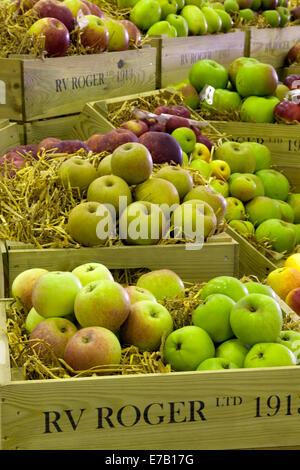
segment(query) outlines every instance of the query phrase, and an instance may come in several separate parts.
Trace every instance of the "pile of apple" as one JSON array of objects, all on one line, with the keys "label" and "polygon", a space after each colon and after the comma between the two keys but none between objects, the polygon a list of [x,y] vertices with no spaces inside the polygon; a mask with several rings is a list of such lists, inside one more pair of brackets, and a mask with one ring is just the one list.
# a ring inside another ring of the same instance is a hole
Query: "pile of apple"
[{"label": "pile of apple", "polygon": [[[94,53],[101,53],[105,51],[122,51],[126,50],[133,45],[140,45],[141,41],[141,34],[138,28],[129,20],[118,20],[104,15],[100,7],[88,0],[15,0],[16,10],[20,12],[32,13],[33,23],[28,31],[28,35],[33,37],[44,36],[45,40],[44,46],[47,57],[61,57],[66,55],[72,43],[72,33],[79,28],[80,34],[80,41],[87,51]],[[74,35],[74,41],[78,40]]]},{"label": "pile of apple", "polygon": [[225,218],[230,226],[242,234],[253,236],[257,241],[262,243],[266,242],[270,249],[279,253],[292,253],[300,243],[300,194],[291,192],[291,186],[285,175],[271,167],[271,155],[267,146],[254,142],[246,142],[240,143],[228,141],[216,148],[213,155],[213,161],[216,165],[215,172],[216,179],[210,182],[211,186],[225,197],[227,204]]},{"label": "pile of apple", "polygon": [[[298,19],[299,19],[299,8],[289,8],[289,0],[226,0],[223,2],[223,8],[232,15],[235,15],[235,21],[238,22],[239,20],[244,24],[259,24],[259,19],[263,18],[268,27],[282,27]],[[260,26],[264,26],[261,23]]]},{"label": "pile of apple", "polygon": [[274,291],[292,310],[296,315],[300,316],[300,253],[293,253],[287,257],[282,267],[276,269],[269,273],[267,277],[266,282]]},{"label": "pile of apple", "polygon": [[[102,366],[117,365],[121,362],[122,348],[134,345],[140,351],[159,351],[162,345],[164,363],[170,364],[172,371],[189,371],[286,366],[296,365],[299,361],[299,348],[300,332],[283,329],[283,316],[276,293],[270,286],[251,281],[244,283],[234,277],[220,276],[209,280],[200,291],[199,302],[186,320],[185,326],[176,328],[174,318],[164,302],[175,298],[184,300],[186,293],[183,281],[175,272],[168,269],[154,270],[141,275],[135,285],[122,285],[115,281],[110,270],[101,263],[88,263],[76,267],[72,272],[56,271],[34,268],[24,271],[16,277],[12,285],[12,294],[19,308],[25,312],[24,323],[31,350],[45,363],[51,363],[54,357],[62,359],[75,371],[88,370]],[[277,287],[278,279],[272,283]]]}]

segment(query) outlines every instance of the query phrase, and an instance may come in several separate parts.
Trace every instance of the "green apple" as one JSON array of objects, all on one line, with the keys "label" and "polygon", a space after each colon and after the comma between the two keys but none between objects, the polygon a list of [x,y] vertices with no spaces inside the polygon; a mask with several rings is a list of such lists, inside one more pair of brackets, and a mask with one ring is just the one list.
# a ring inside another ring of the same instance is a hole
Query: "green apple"
[{"label": "green apple", "polygon": [[32,304],[37,313],[45,318],[54,317],[59,317],[69,315],[74,312],[74,305],[75,299],[82,287],[80,280],[71,272],[57,271],[52,271],[44,274],[38,278],[33,288],[32,295]]},{"label": "green apple", "polygon": [[177,15],[174,13],[170,13],[166,18],[167,21],[176,29],[177,33],[177,37],[187,37],[188,35],[189,30],[188,29],[188,25],[185,19],[182,15]]},{"label": "green apple", "polygon": [[167,211],[169,209],[175,204],[175,205],[180,203],[180,200],[178,192],[175,186],[171,182],[159,177],[151,178],[140,184],[135,187],[134,196],[135,200],[144,202],[147,201],[152,203],[157,204]]},{"label": "green apple", "polygon": [[115,231],[115,217],[113,217],[111,210],[105,205],[98,202],[82,202],[70,210],[68,221],[66,228],[68,234],[79,244],[87,247],[103,245],[109,238],[114,237]]},{"label": "green apple", "polygon": [[246,9],[241,9],[239,12],[240,18],[241,18],[247,22],[252,21],[255,19],[255,14],[253,10],[249,8],[244,8]]},{"label": "green apple", "polygon": [[249,178],[253,180],[256,186],[255,194],[254,197],[263,196],[264,196],[264,188],[263,184],[261,180],[256,174],[248,173],[244,173],[240,175],[242,175]]},{"label": "green apple", "polygon": [[257,59],[253,58],[246,57],[242,56],[244,57],[239,57],[232,61],[230,64],[228,69],[229,79],[232,85],[235,87],[237,73],[242,66],[247,63],[251,63],[255,64],[259,62]]},{"label": "green apple", "polygon": [[210,358],[205,360],[198,366],[196,370],[198,371],[205,370],[220,370],[235,369],[239,368],[236,364],[232,362],[225,358],[217,357],[219,358]]},{"label": "green apple", "polygon": [[278,200],[286,201],[288,197],[291,188],[287,177],[280,172],[276,170],[272,169],[265,169],[257,171],[256,174],[261,180],[264,186],[265,196],[275,199],[280,199]]},{"label": "green apple", "polygon": [[107,51],[111,52],[112,51],[121,51],[129,49],[129,34],[125,26],[121,22],[108,17],[104,17],[101,19],[107,28],[109,34],[109,38],[108,42]]},{"label": "green apple", "polygon": [[254,225],[250,222],[246,220],[243,220],[234,219],[230,220],[228,225],[239,233],[246,235],[249,234],[254,234],[255,232]]},{"label": "green apple", "polygon": [[97,178],[97,171],[95,167],[87,160],[79,156],[74,156],[63,161],[58,170],[58,176],[64,188],[78,188],[81,192],[87,189],[91,182]]},{"label": "green apple", "polygon": [[226,89],[228,81],[228,73],[225,67],[213,60],[208,59],[204,59],[194,63],[190,69],[189,74],[189,80],[192,85],[199,93],[205,85],[209,85],[217,89]]},{"label": "green apple", "polygon": [[274,93],[278,84],[278,76],[276,71],[274,67],[269,64],[259,62],[257,63],[251,63],[248,61],[240,67],[237,73],[235,82],[238,93],[243,97],[263,96],[271,95]]},{"label": "green apple", "polygon": [[225,11],[224,4],[220,2],[217,1],[212,3],[209,5],[213,8],[218,10],[219,9],[223,11]]},{"label": "green apple", "polygon": [[181,201],[185,196],[193,187],[193,179],[190,173],[186,170],[182,168],[175,166],[171,166],[167,165],[160,168],[158,172],[154,176],[165,179],[173,184],[177,190],[179,195]]},{"label": "green apple", "polygon": [[220,32],[222,27],[222,21],[216,10],[205,6],[201,8],[201,10],[205,17],[207,24],[207,33],[211,34],[213,33]]},{"label": "green apple", "polygon": [[225,0],[224,5],[225,11],[231,13],[239,11],[239,5],[237,1],[235,0]]},{"label": "green apple", "polygon": [[267,20],[268,24],[272,27],[280,27],[281,17],[278,11],[276,10],[266,10],[262,12],[262,17],[263,17]]},{"label": "green apple", "polygon": [[203,0],[186,0],[185,3],[185,5],[193,5],[199,7],[197,8],[201,8],[204,4],[206,2]]},{"label": "green apple", "polygon": [[191,5],[186,4],[181,11],[180,15],[184,17],[188,25],[189,35],[205,35],[207,32],[208,26],[204,15],[200,9],[195,5],[189,4]]},{"label": "green apple", "polygon": [[240,118],[242,122],[267,123],[272,123],[275,121],[274,110],[276,106],[280,101],[276,96],[268,96],[264,97],[252,96],[248,96],[243,102],[240,111]]},{"label": "green apple", "polygon": [[155,301],[143,300],[135,303],[131,306],[129,314],[127,318],[120,328],[120,334],[123,345],[132,345],[136,347],[141,351],[154,351],[159,350],[163,336],[168,336],[173,330],[173,319],[167,308]]},{"label": "green apple", "polygon": [[174,238],[192,241],[202,241],[201,236],[205,240],[214,234],[217,228],[217,218],[211,206],[206,202],[195,199],[196,200],[189,200],[183,203],[175,209],[171,216],[171,227],[173,227],[174,234]]},{"label": "green apple", "polygon": [[231,362],[235,364],[240,368],[242,368],[244,363],[245,358],[249,350],[249,348],[245,345],[237,338],[233,338],[226,341],[222,343],[216,348],[215,355],[216,357],[220,357],[226,359]]},{"label": "green apple", "polygon": [[[193,160],[189,165],[189,167],[198,171],[200,172],[203,177],[207,179],[211,176],[212,172],[212,169],[210,165],[207,161],[199,159],[195,159],[197,160]],[[210,183],[211,186],[213,187],[214,186]]]},{"label": "green apple", "polygon": [[136,4],[138,0],[117,0],[117,4],[118,8],[123,9],[131,8]]},{"label": "green apple", "polygon": [[277,200],[278,204],[280,208],[281,214],[281,218],[282,220],[291,224],[293,224],[295,216],[294,211],[290,205],[285,201],[279,200]]},{"label": "green apple", "polygon": [[298,244],[299,246],[300,244],[300,224],[289,223],[290,228],[292,228],[295,234],[296,238],[296,248]]},{"label": "green apple", "polygon": [[193,200],[198,199],[205,202],[209,204],[213,210],[216,216],[218,224],[223,220],[226,212],[227,205],[226,200],[220,193],[216,192],[213,188],[208,185],[197,185],[185,196],[184,201],[185,202],[189,200]]},{"label": "green apple", "polygon": [[285,346],[292,351],[296,358],[298,365],[300,357],[298,357],[299,353],[300,343],[300,333],[299,331],[291,330],[282,330],[279,335],[277,342]]},{"label": "green apple", "polygon": [[229,165],[232,173],[253,173],[255,168],[255,157],[253,151],[250,146],[244,145],[240,143],[232,141],[227,141],[222,144],[218,147],[216,147],[214,154],[213,159],[226,161]]},{"label": "green apple", "polygon": [[196,370],[200,363],[209,358],[213,357],[215,353],[215,347],[212,340],[206,331],[199,327],[193,325],[189,325],[175,330],[166,337],[163,352],[164,361],[166,364],[170,364],[171,368],[176,371],[187,371]]},{"label": "green apple", "polygon": [[198,306],[192,313],[192,320],[193,324],[202,328],[207,332],[215,343],[219,343],[231,338],[233,335],[229,319],[231,310],[235,303],[233,299],[223,294],[211,294],[201,303]]},{"label": "green apple", "polygon": [[164,213],[158,204],[153,204],[148,201],[137,201],[128,205],[126,209],[122,213],[119,219],[119,238],[130,245],[153,245],[158,243],[163,237],[167,229],[167,221]]},{"label": "green apple", "polygon": [[170,134],[177,140],[177,141],[180,145],[183,151],[187,153],[188,154],[192,152],[195,146],[196,142],[196,136],[194,132],[191,128],[185,127],[180,127],[176,129]]},{"label": "green apple", "polygon": [[131,191],[129,186],[124,179],[118,176],[114,175],[106,175],[96,179],[89,185],[87,193],[87,201],[92,202],[98,202],[102,204],[109,205],[108,207],[114,208],[116,214],[119,215],[120,207],[120,198],[123,198],[126,202],[128,206],[132,201],[132,196]]},{"label": "green apple", "polygon": [[255,158],[256,162],[254,172],[256,172],[260,170],[270,168],[272,161],[271,152],[267,146],[256,142],[243,142],[242,145],[245,145],[250,146],[254,153]]},{"label": "green apple", "polygon": [[259,10],[260,6],[261,8],[261,0],[252,0],[252,7],[251,5],[252,10],[256,11]]},{"label": "green apple", "polygon": [[186,0],[177,0],[177,5],[178,7],[177,12],[180,12],[182,10],[186,3]]},{"label": "green apple", "polygon": [[284,252],[287,253],[291,253],[294,249],[296,245],[296,236],[294,231],[287,222],[281,220],[275,219],[268,219],[261,223],[256,229],[255,236],[258,241],[268,240],[273,250],[280,253]]},{"label": "green apple", "polygon": [[287,201],[294,211],[294,223],[296,224],[300,224],[300,193],[293,193],[289,195]]},{"label": "green apple", "polygon": [[196,89],[190,84],[188,79],[185,80],[175,85],[172,85],[171,88],[173,88],[182,94],[182,97],[185,105],[186,105],[192,109],[196,109],[199,107],[200,101],[199,95]]},{"label": "green apple", "polygon": [[226,198],[227,204],[227,208],[225,216],[226,221],[229,222],[232,220],[241,220],[245,218],[246,214],[245,208],[242,201],[234,197],[230,196]]},{"label": "green apple", "polygon": [[230,183],[229,188],[230,194],[231,196],[240,200],[244,202],[251,200],[256,194],[256,186],[255,181],[251,178],[242,174],[240,176],[236,178]]},{"label": "green apple", "polygon": [[177,1],[175,0],[158,0],[161,8],[161,20],[165,20],[168,15],[170,14],[174,14],[176,13],[178,8]]},{"label": "green apple", "polygon": [[141,183],[148,179],[152,175],[153,163],[151,155],[148,149],[142,144],[135,142],[128,142],[116,148],[113,152],[111,158],[111,168],[112,174],[121,178],[129,185],[133,185]]},{"label": "green apple", "polygon": [[97,177],[102,177],[100,176],[108,175],[112,174],[111,165],[111,161],[112,155],[108,155],[101,159],[101,160],[98,166],[97,171]]},{"label": "green apple", "polygon": [[93,262],[89,263],[86,263],[78,266],[71,271],[79,280],[83,286],[91,282],[104,279],[113,280],[113,276],[109,269],[104,265],[100,263]]},{"label": "green apple", "polygon": [[269,341],[270,342],[260,342],[254,345],[250,350],[245,358],[244,367],[245,368],[273,367],[290,366],[296,365],[296,359],[293,353],[285,346],[281,344]]},{"label": "green apple", "polygon": [[183,153],[183,159],[182,166],[188,166],[189,164],[189,157],[185,152],[181,152]]},{"label": "green apple", "polygon": [[286,95],[290,90],[287,86],[282,83],[279,83],[277,87],[275,92],[275,96],[281,101],[283,101],[286,96]]},{"label": "green apple", "polygon": [[76,298],[74,305],[74,312],[77,320],[82,328],[93,326],[98,326],[106,328],[112,331],[117,331],[127,318],[130,310],[130,301],[129,296],[125,289],[118,283],[114,281],[105,279],[94,281],[81,288]]},{"label": "green apple", "polygon": [[[157,22],[151,26],[148,30],[146,34],[150,36],[153,35],[162,35],[160,34],[167,35],[169,38],[176,37],[174,34],[174,29],[172,25],[167,21],[166,20],[162,20],[162,21]],[[176,34],[177,36],[177,33],[175,29]]]},{"label": "green apple", "polygon": [[[219,180],[221,179],[214,178],[209,184],[214,190],[218,192],[225,198],[229,197],[229,185],[227,181]],[[196,160],[199,161],[201,160]]]},{"label": "green apple", "polygon": [[247,288],[244,285],[240,280],[234,277],[230,276],[217,276],[206,283],[202,289],[200,295],[200,299],[203,300],[207,299],[208,296],[214,294],[223,294],[229,297],[236,302],[248,294]]},{"label": "green apple", "polygon": [[229,112],[238,111],[241,105],[242,100],[240,96],[237,92],[223,89],[215,89],[213,96],[213,101],[210,105],[206,100],[202,101],[201,106],[202,109],[215,110],[222,112]]},{"label": "green apple", "polygon": [[249,281],[244,283],[249,293],[250,294],[255,293],[267,295],[271,297],[275,300],[277,300],[277,296],[273,289],[269,286],[265,284],[260,283],[260,282],[253,281]]},{"label": "green apple", "polygon": [[271,219],[281,219],[281,213],[280,208],[276,200],[265,196],[259,196],[254,198],[246,204],[245,208],[250,222],[252,222],[255,226],[260,224],[266,220]]},{"label": "green apple", "polygon": [[157,0],[139,0],[134,6],[131,10],[129,19],[142,31],[146,31],[154,24],[160,21],[161,15],[161,6]]},{"label": "green apple", "polygon": [[128,293],[131,305],[132,305],[137,302],[144,300],[149,300],[155,303],[156,299],[152,293],[146,289],[139,287],[135,285],[129,285],[125,287],[126,292]]},{"label": "green apple", "polygon": [[45,317],[42,316],[38,314],[36,310],[32,307],[28,313],[25,320],[25,328],[28,334],[29,333],[30,334],[34,329],[41,321],[45,320]]},{"label": "green apple", "polygon": [[282,27],[288,22],[290,21],[291,15],[290,11],[288,8],[281,6],[280,5],[277,9],[278,14],[279,12],[280,18],[280,22],[279,26]]},{"label": "green apple", "polygon": [[182,279],[174,271],[167,269],[159,269],[141,275],[136,282],[136,286],[147,290],[151,292],[155,297],[158,301],[162,300],[166,298],[173,298],[179,295],[183,294],[185,288]]},{"label": "green apple", "polygon": [[223,9],[216,8],[215,10],[218,14],[221,20],[222,25],[221,28],[221,32],[227,32],[231,30],[233,26],[233,21],[230,15]]},{"label": "green apple", "polygon": [[264,342],[275,342],[282,328],[283,321],[282,312],[279,303],[271,297],[263,294],[254,293],[246,295],[238,301],[233,307],[230,314],[230,324],[234,335],[243,343],[252,346],[257,343]]}]

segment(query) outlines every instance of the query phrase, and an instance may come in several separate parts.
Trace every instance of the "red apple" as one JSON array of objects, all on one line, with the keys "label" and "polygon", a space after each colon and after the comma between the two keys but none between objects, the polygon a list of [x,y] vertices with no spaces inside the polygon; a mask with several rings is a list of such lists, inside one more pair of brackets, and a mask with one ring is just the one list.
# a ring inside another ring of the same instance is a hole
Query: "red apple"
[{"label": "red apple", "polygon": [[130,130],[132,132],[138,137],[144,133],[148,131],[149,128],[145,121],[134,119],[130,120],[129,120],[122,123],[120,127],[124,129]]},{"label": "red apple", "polygon": [[11,152],[17,154],[17,155],[25,157],[29,155],[30,157],[30,155],[34,158],[38,157],[37,156],[37,151],[38,149],[36,145],[31,145],[27,144],[29,145],[24,145],[16,146],[12,148],[9,149],[6,155]]},{"label": "red apple", "polygon": [[149,124],[149,129],[147,130],[154,132],[166,132],[166,125],[162,123],[154,122]]},{"label": "red apple", "polygon": [[168,120],[166,123],[166,132],[171,133],[176,129],[181,127],[190,128],[190,126],[189,122],[186,118],[175,115],[168,119]]},{"label": "red apple", "polygon": [[274,109],[274,114],[276,118],[278,121],[291,122],[296,121],[300,122],[300,105],[297,104],[291,101],[284,100],[277,104]]},{"label": "red apple", "polygon": [[285,302],[299,317],[300,315],[300,287],[294,289],[292,289],[288,294],[285,300]]},{"label": "red apple", "polygon": [[129,35],[129,42],[130,42],[138,46],[141,44],[141,37],[142,39],[141,33],[138,27],[132,22],[128,20],[120,20],[120,23],[124,25]]},{"label": "red apple", "polygon": [[146,146],[150,152],[154,163],[169,163],[173,162],[176,164],[182,165],[183,159],[183,155],[182,150],[179,144],[175,138],[168,134],[163,132],[157,132],[149,131],[141,135],[139,139],[140,143]]},{"label": "red apple", "polygon": [[14,152],[8,152],[7,154],[0,158],[0,173],[4,175],[6,175],[10,177],[14,177],[19,169],[25,166],[25,162],[24,157]]},{"label": "red apple", "polygon": [[57,145],[56,149],[56,153],[63,153],[74,154],[78,151],[82,149],[88,152],[89,150],[88,146],[87,146],[83,141],[79,140],[74,139],[76,140],[61,140]]},{"label": "red apple", "polygon": [[33,306],[32,301],[32,294],[33,288],[35,284],[41,275],[47,273],[47,270],[40,268],[31,268],[20,273],[13,281],[11,289],[12,295],[19,305],[23,306],[28,313]]},{"label": "red apple", "polygon": [[33,10],[38,14],[39,18],[47,18],[45,17],[55,18],[63,23],[67,28],[69,32],[74,30],[75,26],[75,21],[70,8],[66,5],[57,0],[38,0],[33,7]]},{"label": "red apple", "polygon": [[125,143],[130,142],[138,142],[139,140],[137,136],[132,132],[126,129],[113,129],[107,133],[99,143],[97,147],[96,153],[100,153],[106,151],[111,153],[119,146]]},{"label": "red apple", "polygon": [[191,117],[190,111],[185,106],[181,105],[176,105],[171,107],[171,110],[170,114],[190,119]]},{"label": "red apple", "polygon": [[292,20],[295,20],[300,19],[300,6],[297,6],[291,10]]},{"label": "red apple", "polygon": [[57,144],[62,141],[60,139],[52,137],[49,137],[44,139],[38,144],[37,148],[38,152],[42,149],[46,150],[45,151],[57,148]]},{"label": "red apple", "polygon": [[42,18],[36,21],[28,30],[28,34],[34,36],[41,36],[41,35],[45,37],[45,50],[49,57],[63,57],[69,48],[70,44],[70,36],[69,32],[67,28],[62,22],[55,18],[48,18]]},{"label": "red apple", "polygon": [[82,46],[90,48],[94,52],[98,53],[103,52],[107,49],[109,41],[109,33],[105,23],[102,19],[95,15],[86,15],[85,19],[89,22],[82,30],[81,37],[80,35]]},{"label": "red apple", "polygon": [[290,90],[292,90],[300,88],[300,75],[298,74],[293,74],[289,75],[284,79],[283,84],[287,86]]},{"label": "red apple", "polygon": [[113,332],[105,328],[97,326],[81,328],[71,337],[66,346],[64,356],[65,362],[76,371],[87,370],[98,366],[114,364],[119,364],[121,359],[121,346],[117,337]]},{"label": "red apple", "polygon": [[85,142],[89,149],[93,152],[97,153],[97,150],[99,142],[103,139],[104,135],[105,134],[95,134],[91,136],[85,141]]},{"label": "red apple", "polygon": [[40,359],[46,362],[50,362],[53,357],[53,353],[57,358],[63,358],[66,345],[71,337],[77,332],[77,328],[69,319],[58,317],[52,317],[42,321],[34,328],[29,337],[31,349],[38,355]]},{"label": "red apple", "polygon": [[287,65],[290,65],[296,63],[300,63],[300,41],[298,41],[294,46],[290,48],[286,56],[286,58],[285,60]]},{"label": "red apple", "polygon": [[104,16],[104,15],[100,7],[97,5],[87,0],[81,0],[83,4],[87,6],[89,8],[90,12],[90,14],[97,16],[100,18],[103,18]]},{"label": "red apple", "polygon": [[171,116],[171,108],[167,106],[162,105],[157,107],[156,107],[154,111],[154,114],[158,115],[163,114],[170,114]]}]

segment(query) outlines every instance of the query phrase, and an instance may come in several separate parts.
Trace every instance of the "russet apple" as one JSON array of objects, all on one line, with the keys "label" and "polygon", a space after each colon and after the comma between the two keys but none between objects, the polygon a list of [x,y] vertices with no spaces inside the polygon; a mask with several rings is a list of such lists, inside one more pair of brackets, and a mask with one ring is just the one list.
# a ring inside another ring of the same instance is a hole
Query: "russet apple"
[{"label": "russet apple", "polygon": [[169,269],[157,269],[141,275],[136,282],[136,286],[146,289],[152,293],[158,302],[166,298],[173,298],[179,295],[182,295],[185,289],[183,281],[177,273]]},{"label": "russet apple", "polygon": [[95,167],[87,160],[81,157],[77,156],[73,156],[63,162],[60,166],[58,170],[58,176],[60,180],[63,187],[79,188],[81,192],[88,188],[91,182],[97,178],[97,172]]},{"label": "russet apple", "polygon": [[130,301],[129,296],[125,289],[118,283],[114,281],[105,279],[94,281],[88,284],[81,289],[76,297],[74,305],[74,311],[77,321],[83,328],[91,326],[100,326],[108,329],[114,332],[117,331],[127,318],[130,310]]},{"label": "russet apple", "polygon": [[49,57],[61,57],[65,55],[70,46],[70,35],[69,31],[65,25],[59,20],[55,18],[48,17],[44,18],[41,18],[32,24],[28,30],[28,36],[44,36],[45,40],[45,44],[44,47],[46,52]]},{"label": "russet apple", "polygon": [[133,142],[139,142],[138,137],[132,132],[126,129],[114,129],[105,134],[104,136],[99,142],[95,150],[96,153],[100,153],[105,151],[111,153],[118,147],[124,143]]},{"label": "russet apple", "polygon": [[255,235],[257,240],[260,241],[266,240],[270,244],[272,249],[277,252],[281,253],[283,252],[287,253],[291,253],[294,249],[296,245],[296,238],[294,230],[290,227],[288,223],[282,220],[274,219],[269,219],[264,221],[256,228]]},{"label": "russet apple", "polygon": [[100,162],[96,171],[97,171],[97,177],[99,177],[112,174],[111,163],[112,154],[110,155],[105,156],[107,157],[102,158]]},{"label": "russet apple", "polygon": [[77,277],[70,272],[58,271],[49,271],[49,272],[42,274],[35,283],[32,292],[32,304],[38,314],[46,318],[53,317],[59,317],[69,315],[74,312],[74,304],[75,298],[82,287],[81,283]]},{"label": "russet apple", "polygon": [[121,327],[120,331],[120,335],[122,339],[122,343],[126,345],[134,345],[141,351],[154,351],[159,350],[163,337],[168,336],[173,330],[173,319],[171,315],[165,307],[157,302],[149,300],[142,300],[132,304],[128,317]]},{"label": "russet apple", "polygon": [[66,345],[71,337],[78,331],[77,327],[72,322],[65,318],[59,317],[52,317],[39,322],[30,334],[29,339],[29,343],[30,347],[43,362],[51,362],[53,355],[57,358],[63,358]]},{"label": "russet apple", "polygon": [[137,201],[146,201],[150,202],[154,204],[158,204],[165,214],[168,215],[173,206],[179,204],[180,200],[178,192],[175,186],[169,181],[165,179],[157,177],[153,177],[140,184],[137,185],[134,190],[134,199]]},{"label": "russet apple", "polygon": [[109,42],[109,31],[104,20],[95,15],[86,15],[85,17],[87,24],[82,30],[80,37],[81,42],[84,47],[88,48],[92,51],[96,53],[103,52],[108,48]]},{"label": "russet apple", "polygon": [[113,207],[116,215],[118,216],[120,212],[121,204],[121,200],[125,207],[132,202],[132,196],[130,188],[124,179],[112,174],[113,175],[105,175],[101,177],[94,179],[88,187],[87,194],[87,201],[92,202],[96,202]]},{"label": "russet apple", "polygon": [[156,174],[155,172],[155,177],[165,179],[173,184],[177,190],[179,196],[180,202],[184,198],[187,193],[193,188],[193,179],[189,172],[186,170],[177,166],[171,166],[167,165],[160,168]]},{"label": "russet apple", "polygon": [[230,184],[229,188],[231,196],[232,196],[244,202],[248,201],[255,197],[256,193],[256,185],[253,179],[243,174],[241,174],[241,175],[233,180]]},{"label": "russet apple", "polygon": [[276,293],[282,300],[285,300],[289,292],[294,289],[300,287],[300,273],[296,268],[291,267],[283,266],[285,267],[278,268],[270,272],[267,277],[266,282]]},{"label": "russet apple", "polygon": [[11,290],[12,295],[15,300],[19,306],[24,308],[27,313],[31,310],[33,306],[32,301],[32,292],[35,284],[39,278],[44,274],[48,272],[46,269],[40,268],[32,268],[23,271],[15,277],[12,283]]},{"label": "russet apple", "polygon": [[227,201],[223,196],[208,185],[198,185],[193,188],[185,197],[183,201],[185,202],[191,200],[198,199],[205,202],[209,204],[209,205],[213,210],[216,216],[218,224],[224,219],[227,207]]},{"label": "russet apple", "polygon": [[113,151],[111,159],[111,166],[112,174],[124,179],[128,185],[134,185],[142,183],[152,175],[153,163],[151,155],[148,149],[143,144],[135,142],[129,142],[118,147]]},{"label": "russet apple", "polygon": [[166,163],[170,163],[172,162],[179,165],[182,165],[183,155],[183,151],[180,145],[174,137],[164,132],[159,132],[149,131],[139,136],[139,142],[147,147],[150,152],[152,157],[153,163],[157,164]]},{"label": "russet apple", "polygon": [[147,201],[137,201],[128,205],[126,209],[122,213],[119,220],[119,238],[131,245],[150,245],[157,244],[165,234],[167,229],[167,222],[166,217],[159,205],[151,203]]},{"label": "russet apple", "polygon": [[66,346],[64,356],[65,361],[74,371],[86,370],[105,365],[118,365],[121,360],[121,345],[116,335],[111,331],[105,328],[97,326],[90,326],[92,327],[81,328],[71,337]]},{"label": "russet apple", "polygon": [[108,268],[104,265],[100,263],[93,262],[89,263],[86,263],[78,266],[72,270],[72,273],[78,278],[81,283],[83,287],[89,283],[94,281],[101,280],[109,280],[113,281],[114,279],[112,274]]},{"label": "russet apple", "polygon": [[82,202],[70,210],[66,229],[69,235],[79,244],[83,246],[99,246],[105,244],[105,242],[115,234],[115,221],[109,209],[105,205],[95,201],[91,202]]},{"label": "russet apple", "polygon": [[130,285],[125,287],[125,289],[129,296],[130,300],[131,306],[137,302],[146,300],[154,302],[156,302],[156,298],[155,297],[151,292],[146,289],[139,287],[135,285]]},{"label": "russet apple", "polygon": [[217,219],[213,210],[209,204],[204,201],[195,199],[186,201],[176,208],[171,217],[171,227],[173,227],[175,238],[198,242],[199,239],[202,242],[214,234],[217,228]]},{"label": "russet apple", "polygon": [[69,7],[65,4],[57,0],[38,0],[33,6],[33,10],[38,14],[39,18],[51,17],[60,20],[67,28],[71,33],[75,28],[75,21],[72,13]]}]

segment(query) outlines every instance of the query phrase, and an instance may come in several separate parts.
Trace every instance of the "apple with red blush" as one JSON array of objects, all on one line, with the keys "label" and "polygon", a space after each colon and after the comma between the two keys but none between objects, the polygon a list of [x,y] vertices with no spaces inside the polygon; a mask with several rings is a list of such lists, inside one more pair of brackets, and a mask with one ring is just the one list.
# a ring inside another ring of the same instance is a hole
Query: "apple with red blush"
[{"label": "apple with red blush", "polygon": [[134,44],[138,46],[141,44],[141,38],[142,40],[141,32],[137,26],[132,22],[128,20],[120,20],[120,22],[126,29],[129,35],[129,42]]},{"label": "apple with red blush", "polygon": [[69,7],[57,0],[39,0],[34,4],[33,9],[37,14],[39,18],[55,18],[63,23],[67,28],[69,32],[73,31],[75,27],[75,20]]},{"label": "apple with red blush", "polygon": [[125,143],[132,142],[139,142],[139,139],[134,133],[127,129],[122,129],[118,128],[110,131],[106,134],[104,136],[100,141],[97,147],[97,154],[106,151],[112,153],[116,148]]},{"label": "apple with red blush", "polygon": [[146,122],[136,119],[132,119],[122,123],[120,126],[122,129],[126,129],[132,132],[138,137],[149,130],[149,127]]},{"label": "apple with red blush", "polygon": [[65,55],[70,46],[70,34],[68,29],[59,19],[53,18],[45,17],[47,18],[41,18],[34,22],[28,30],[28,35],[30,36],[37,37],[44,36],[45,40],[44,47],[48,57],[61,57]]},{"label": "apple with red blush", "polygon": [[[288,123],[295,122],[300,122],[300,105],[295,103],[296,102],[285,100],[283,100],[275,106],[274,111],[274,115],[277,121],[283,121]],[[300,91],[299,93],[299,102],[300,100]]]}]

